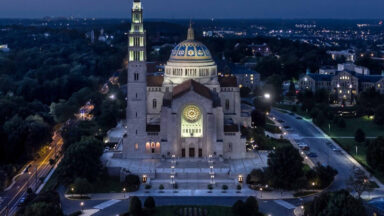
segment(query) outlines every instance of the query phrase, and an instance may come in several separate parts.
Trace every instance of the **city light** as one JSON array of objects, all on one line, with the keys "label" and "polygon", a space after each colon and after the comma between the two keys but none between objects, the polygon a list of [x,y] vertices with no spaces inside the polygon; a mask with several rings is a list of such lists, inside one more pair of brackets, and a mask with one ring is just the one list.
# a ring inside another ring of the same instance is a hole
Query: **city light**
[{"label": "city light", "polygon": [[264,96],[265,99],[269,100],[271,97],[270,93],[265,93]]}]

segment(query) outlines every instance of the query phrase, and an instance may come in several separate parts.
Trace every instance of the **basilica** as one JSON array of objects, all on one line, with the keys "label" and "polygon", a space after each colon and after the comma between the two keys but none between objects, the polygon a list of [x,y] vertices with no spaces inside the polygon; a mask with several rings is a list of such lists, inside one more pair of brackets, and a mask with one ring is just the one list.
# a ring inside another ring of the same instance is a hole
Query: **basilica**
[{"label": "basilica", "polygon": [[139,159],[152,158],[168,158],[172,157],[194,159],[209,157],[227,159],[238,159],[246,157],[246,150],[245,139],[241,137],[240,126],[249,126],[250,116],[242,114],[240,92],[234,77],[218,77],[217,67],[208,48],[202,43],[197,41],[192,26],[189,27],[186,40],[178,44],[172,51],[169,59],[165,66],[164,76],[147,76],[146,61],[146,34],[143,24],[143,13],[141,0],[134,0],[133,4],[131,28],[129,32],[128,51],[127,116],[127,135],[124,139],[121,157],[126,159],[135,158]]}]

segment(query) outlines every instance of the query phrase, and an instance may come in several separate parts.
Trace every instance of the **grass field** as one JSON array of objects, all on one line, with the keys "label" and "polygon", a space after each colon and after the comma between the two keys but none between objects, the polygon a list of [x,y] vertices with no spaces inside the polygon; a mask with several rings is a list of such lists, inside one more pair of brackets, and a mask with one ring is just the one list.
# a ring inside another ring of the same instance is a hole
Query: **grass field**
[{"label": "grass field", "polygon": [[180,209],[198,207],[196,208],[206,209],[208,213],[209,216],[233,216],[232,212],[230,207],[216,206],[164,206],[160,207],[157,207],[155,216],[177,216]]}]

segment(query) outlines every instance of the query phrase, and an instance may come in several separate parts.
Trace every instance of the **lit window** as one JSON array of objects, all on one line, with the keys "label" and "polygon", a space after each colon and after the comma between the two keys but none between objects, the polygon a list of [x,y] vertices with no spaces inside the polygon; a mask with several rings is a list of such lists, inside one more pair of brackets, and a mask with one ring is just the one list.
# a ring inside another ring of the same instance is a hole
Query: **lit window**
[{"label": "lit window", "polygon": [[139,148],[139,146],[137,142],[135,145],[135,150],[138,150]]}]

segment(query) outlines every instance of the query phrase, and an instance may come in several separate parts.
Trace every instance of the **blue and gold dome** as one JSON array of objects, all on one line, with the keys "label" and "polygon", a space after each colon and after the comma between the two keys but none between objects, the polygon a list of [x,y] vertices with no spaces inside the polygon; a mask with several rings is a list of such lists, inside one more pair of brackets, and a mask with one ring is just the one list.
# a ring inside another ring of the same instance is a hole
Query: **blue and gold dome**
[{"label": "blue and gold dome", "polygon": [[189,61],[202,62],[213,61],[212,57],[210,52],[206,46],[200,42],[194,40],[194,32],[192,28],[191,26],[188,30],[188,39],[180,43],[172,50],[171,55],[169,61],[174,62],[180,61],[184,61],[191,62]]}]

